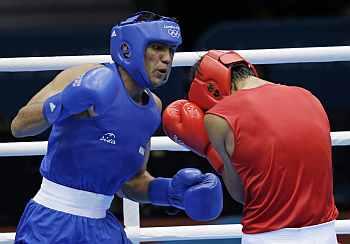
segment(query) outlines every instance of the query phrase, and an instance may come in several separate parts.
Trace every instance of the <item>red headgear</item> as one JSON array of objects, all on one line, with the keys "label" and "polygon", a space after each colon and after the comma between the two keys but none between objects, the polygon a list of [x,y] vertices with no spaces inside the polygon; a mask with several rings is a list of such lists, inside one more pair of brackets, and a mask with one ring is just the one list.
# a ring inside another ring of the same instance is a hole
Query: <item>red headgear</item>
[{"label": "red headgear", "polygon": [[203,56],[190,87],[189,94],[189,100],[205,110],[209,109],[225,96],[231,95],[231,64],[236,63],[243,63],[247,65],[254,73],[257,77],[257,73],[253,65],[248,62],[236,52],[232,51],[227,52],[215,50],[211,50]]}]

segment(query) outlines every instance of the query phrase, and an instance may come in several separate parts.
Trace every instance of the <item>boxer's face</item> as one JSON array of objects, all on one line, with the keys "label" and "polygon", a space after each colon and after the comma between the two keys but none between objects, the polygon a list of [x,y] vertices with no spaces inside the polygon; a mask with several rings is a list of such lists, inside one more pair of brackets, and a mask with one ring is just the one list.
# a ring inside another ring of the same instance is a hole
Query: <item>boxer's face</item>
[{"label": "boxer's face", "polygon": [[174,54],[171,48],[167,45],[159,43],[153,43],[148,46],[145,52],[144,62],[145,64],[145,68],[148,74],[148,76],[152,83],[153,87],[157,87],[163,84],[168,78],[171,68]]}]

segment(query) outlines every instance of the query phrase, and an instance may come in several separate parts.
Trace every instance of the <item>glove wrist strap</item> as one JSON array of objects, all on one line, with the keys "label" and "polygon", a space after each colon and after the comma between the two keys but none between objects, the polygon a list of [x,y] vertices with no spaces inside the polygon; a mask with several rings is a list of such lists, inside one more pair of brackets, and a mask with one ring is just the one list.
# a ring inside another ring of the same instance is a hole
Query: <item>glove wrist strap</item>
[{"label": "glove wrist strap", "polygon": [[152,204],[164,206],[169,206],[171,205],[169,201],[169,189],[172,179],[170,178],[166,178],[158,177],[153,180],[149,183],[148,192],[149,199]]}]

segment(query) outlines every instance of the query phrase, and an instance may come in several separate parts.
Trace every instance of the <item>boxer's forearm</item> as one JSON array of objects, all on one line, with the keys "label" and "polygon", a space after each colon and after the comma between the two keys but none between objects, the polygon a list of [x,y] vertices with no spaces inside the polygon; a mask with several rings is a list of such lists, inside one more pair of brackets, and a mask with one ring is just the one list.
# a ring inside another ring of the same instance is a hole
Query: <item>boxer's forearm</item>
[{"label": "boxer's forearm", "polygon": [[229,167],[225,166],[225,168],[223,174],[222,173],[223,180],[228,191],[231,197],[236,201],[244,205],[244,199],[243,186],[241,181],[238,175],[234,169],[233,171],[233,166]]},{"label": "boxer's forearm", "polygon": [[11,129],[13,136],[18,137],[34,136],[39,134],[46,130],[50,125],[45,119],[42,113],[42,109],[43,103],[33,103],[31,104],[27,104],[25,107],[21,108],[16,116],[12,121],[11,125]]},{"label": "boxer's forearm", "polygon": [[122,188],[119,192],[118,194],[119,196],[127,198],[131,200],[143,203],[149,203],[148,192],[148,188],[149,184],[154,178],[146,171],[144,171],[136,176],[132,179],[125,183]]}]

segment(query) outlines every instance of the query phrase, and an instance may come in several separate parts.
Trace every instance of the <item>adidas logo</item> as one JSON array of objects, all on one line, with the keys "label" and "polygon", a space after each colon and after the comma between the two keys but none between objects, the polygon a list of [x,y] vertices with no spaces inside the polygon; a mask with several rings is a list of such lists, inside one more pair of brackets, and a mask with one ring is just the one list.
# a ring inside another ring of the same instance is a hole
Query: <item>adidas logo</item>
[{"label": "adidas logo", "polygon": [[141,145],[139,149],[139,155],[140,153],[143,157],[145,153],[145,150]]},{"label": "adidas logo", "polygon": [[111,37],[116,37],[117,35],[115,30],[114,29],[111,35]]},{"label": "adidas logo", "polygon": [[56,106],[54,103],[50,102],[49,105],[51,113],[52,112],[55,110]]}]

